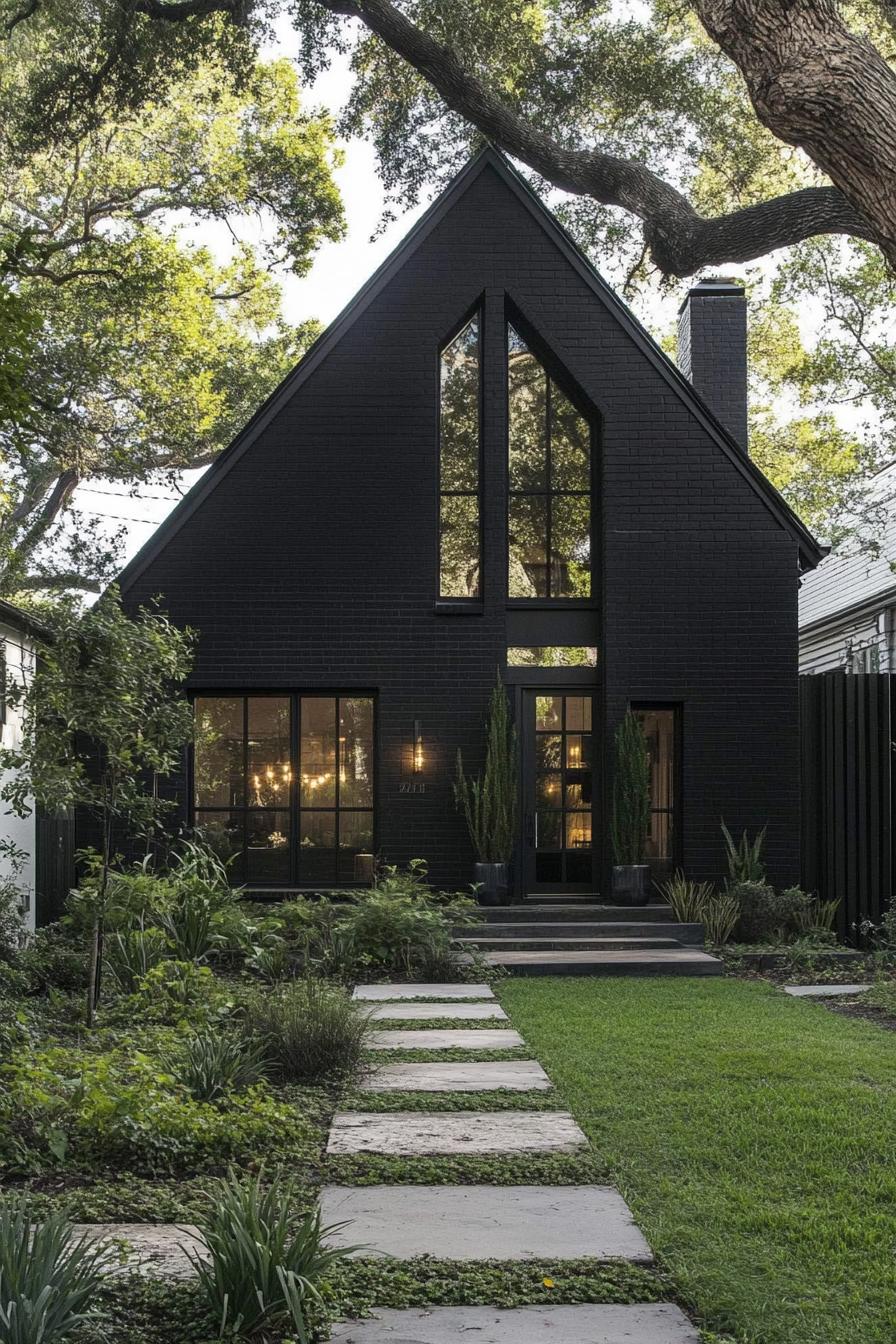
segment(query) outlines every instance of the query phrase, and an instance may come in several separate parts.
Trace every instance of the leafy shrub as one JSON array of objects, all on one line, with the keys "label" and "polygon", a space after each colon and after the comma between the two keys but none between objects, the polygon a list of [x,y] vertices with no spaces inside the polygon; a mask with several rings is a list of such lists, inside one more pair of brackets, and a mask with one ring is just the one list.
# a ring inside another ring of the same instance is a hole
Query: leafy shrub
[{"label": "leafy shrub", "polygon": [[889,1016],[896,1018],[896,981],[890,980],[882,980],[875,983],[867,993],[862,996],[861,1002],[869,1005],[885,1013]]},{"label": "leafy shrub", "polygon": [[293,953],[287,942],[281,938],[272,939],[269,936],[263,945],[255,947],[245,963],[247,970],[269,983],[275,983],[289,979],[296,973],[296,961]]},{"label": "leafy shrub", "polygon": [[765,826],[751,842],[745,829],[738,843],[735,842],[723,819],[721,827],[725,843],[729,874],[729,886],[740,885],[745,883],[760,884],[765,880],[765,865],[761,857],[767,829]]},{"label": "leafy shrub", "polygon": [[797,887],[777,892],[766,882],[745,882],[729,888],[729,892],[738,901],[740,912],[737,928],[738,937],[741,941],[760,943],[785,941],[812,924],[814,913],[812,899]]},{"label": "leafy shrub", "polygon": [[214,1102],[231,1093],[244,1091],[262,1081],[266,1072],[266,1051],[263,1043],[247,1041],[238,1034],[225,1034],[220,1031],[208,1029],[188,1038],[179,1054],[163,1057],[164,1064],[172,1075],[197,1101]]},{"label": "leafy shrub", "polygon": [[90,1243],[86,1237],[73,1239],[71,1226],[60,1214],[42,1214],[39,1221],[27,1197],[6,1196],[0,1199],[0,1338],[7,1344],[51,1344],[69,1338],[72,1332],[96,1318],[92,1309],[110,1254],[109,1250]]},{"label": "leafy shrub", "polygon": [[87,959],[85,949],[68,925],[58,922],[38,929],[28,945],[20,954],[19,965],[28,975],[31,991],[36,993],[55,988],[72,994],[87,988]]},{"label": "leafy shrub", "polygon": [[373,889],[370,893],[357,893],[353,904],[345,908],[334,930],[334,969],[349,981],[362,972],[412,979],[424,974],[451,973],[455,906],[441,907],[429,899]]},{"label": "leafy shrub", "polygon": [[839,899],[823,901],[817,896],[808,895],[797,887],[787,889],[781,893],[782,898],[792,905],[794,926],[798,933],[807,933],[819,930],[834,931],[837,910],[840,904]]},{"label": "leafy shrub", "polygon": [[678,869],[672,877],[658,886],[660,893],[670,906],[677,920],[684,923],[694,923],[703,922],[703,915],[708,900],[714,891],[710,883],[697,883],[686,879],[682,871]]},{"label": "leafy shrub", "polygon": [[710,893],[703,906],[700,918],[704,926],[706,939],[712,946],[721,946],[729,940],[738,922],[740,915],[740,906],[735,896],[729,890],[719,893]]},{"label": "leafy shrub", "polygon": [[11,961],[16,955],[22,946],[24,931],[21,915],[22,893],[14,881],[8,877],[2,877],[0,881],[0,960]]},{"label": "leafy shrub", "polygon": [[329,1267],[350,1254],[352,1249],[326,1248],[323,1239],[336,1228],[322,1228],[320,1210],[307,1214],[294,1227],[291,1212],[301,1194],[294,1183],[279,1176],[270,1186],[263,1186],[263,1172],[253,1181],[240,1181],[232,1174],[210,1195],[208,1216],[200,1223],[200,1235],[208,1257],[192,1256],[200,1286],[218,1322],[220,1335],[258,1336],[262,1332],[294,1330],[302,1344],[309,1342],[309,1308],[321,1299],[318,1286]]},{"label": "leafy shrub", "polygon": [[172,960],[159,962],[142,977],[135,992],[122,1007],[122,1011],[134,1020],[149,1023],[173,1025],[185,1020],[200,1023],[207,1021],[224,1002],[225,996],[211,969],[188,962]]},{"label": "leafy shrub", "polygon": [[286,1157],[301,1149],[313,1127],[311,1120],[271,1095],[262,1083],[217,1104],[201,1102],[183,1094],[160,1063],[144,1055],[53,1048],[24,1054],[6,1067],[0,1102],[0,1161],[13,1171],[25,1173],[56,1169],[96,1172],[124,1168],[139,1175],[172,1175],[258,1160],[259,1154]]},{"label": "leafy shrub", "polygon": [[360,1069],[368,1026],[366,1015],[355,1006],[344,991],[326,985],[310,976],[271,991],[253,994],[245,1004],[245,1028],[249,1040],[262,1044],[273,1072],[291,1081],[315,1082],[329,1076],[354,1074]]}]

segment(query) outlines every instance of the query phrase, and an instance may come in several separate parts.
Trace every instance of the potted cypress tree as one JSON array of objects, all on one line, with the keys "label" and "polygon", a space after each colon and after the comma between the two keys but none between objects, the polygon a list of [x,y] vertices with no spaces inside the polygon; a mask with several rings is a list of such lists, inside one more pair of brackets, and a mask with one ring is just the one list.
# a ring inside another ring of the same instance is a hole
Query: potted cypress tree
[{"label": "potted cypress tree", "polygon": [[469,777],[464,772],[462,753],[458,751],[454,788],[456,804],[463,813],[476,855],[474,878],[480,903],[486,905],[509,904],[509,869],[516,837],[518,805],[518,741],[515,727],[511,719],[507,697],[500,676],[490,698],[484,771],[481,776]]},{"label": "potted cypress tree", "polygon": [[646,843],[650,822],[650,770],[647,743],[640,720],[630,709],[616,729],[611,836],[615,862],[612,885],[614,897],[632,905],[647,904],[649,867],[644,862]]}]

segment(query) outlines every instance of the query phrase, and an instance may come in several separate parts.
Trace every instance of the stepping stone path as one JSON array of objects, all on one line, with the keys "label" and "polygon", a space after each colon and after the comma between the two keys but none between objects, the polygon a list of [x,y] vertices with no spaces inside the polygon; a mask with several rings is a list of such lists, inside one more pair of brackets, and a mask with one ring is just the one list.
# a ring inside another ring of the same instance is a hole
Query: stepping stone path
[{"label": "stepping stone path", "polygon": [[[323,1223],[348,1223],[330,1236],[333,1245],[365,1247],[356,1254],[410,1259],[425,1255],[456,1261],[535,1260],[556,1264],[564,1259],[593,1258],[649,1264],[652,1253],[618,1190],[605,1186],[408,1185],[328,1186],[321,1193]],[[595,1304],[504,1309],[480,1306],[377,1311],[370,1320],[335,1325],[331,1344],[443,1344],[474,1336],[478,1344],[699,1344],[699,1333],[677,1306]],[[587,1139],[571,1115],[561,1111],[402,1111],[399,1104],[390,1112],[340,1112],[333,1118],[327,1153],[396,1155],[569,1153],[587,1146]],[[537,1061],[408,1062],[375,1067],[361,1088],[366,1091],[546,1091],[552,1084]],[[462,1006],[467,1019],[499,1016],[484,1011],[494,996],[488,986],[377,985],[356,987],[354,999],[384,1005],[370,1016],[395,1021],[453,1017]],[[436,1029],[421,1028],[371,1032],[370,1049],[491,1051],[521,1047],[524,1040],[512,1028]],[[427,999],[426,1005],[407,1003],[409,999]],[[388,1002],[401,1000],[400,1011]]]},{"label": "stepping stone path", "polygon": [[111,1275],[136,1272],[147,1277],[171,1279],[189,1278],[195,1272],[189,1254],[201,1257],[205,1250],[198,1238],[198,1229],[192,1225],[103,1223],[99,1224],[75,1224],[72,1230],[73,1239],[78,1240],[85,1236],[92,1242],[109,1243],[113,1253],[107,1271]]},{"label": "stepping stone path", "polygon": [[421,1092],[540,1091],[551,1090],[550,1080],[540,1065],[534,1061],[503,1061],[471,1062],[410,1062],[378,1066],[364,1081],[360,1090],[371,1092],[410,1091]]},{"label": "stepping stone path", "polygon": [[368,1014],[370,1020],[386,1020],[401,1021],[434,1019],[471,1020],[507,1020],[506,1014],[498,1003],[470,1003],[462,1002],[441,1004],[428,1002],[426,1003],[402,1003],[375,1007]]},{"label": "stepping stone path", "polygon": [[796,985],[784,987],[784,993],[794,997],[838,997],[844,995],[853,995],[865,992],[873,987],[869,984],[855,984],[845,985],[821,984],[819,985]]},{"label": "stepping stone path", "polygon": [[504,1029],[450,1029],[388,1030],[371,1033],[368,1043],[372,1050],[414,1050],[464,1049],[473,1051],[512,1049],[520,1047],[524,1044],[522,1037],[514,1030]]}]

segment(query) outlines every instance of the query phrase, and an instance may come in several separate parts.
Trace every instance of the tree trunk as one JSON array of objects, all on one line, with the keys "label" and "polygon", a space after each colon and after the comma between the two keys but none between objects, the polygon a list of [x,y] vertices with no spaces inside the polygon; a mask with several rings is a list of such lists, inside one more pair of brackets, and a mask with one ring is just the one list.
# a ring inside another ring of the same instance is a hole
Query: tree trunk
[{"label": "tree trunk", "polygon": [[708,33],[741,71],[759,120],[779,139],[803,149],[872,225],[891,264],[896,264],[896,74],[870,42],[846,28],[835,0],[696,0],[695,7]]}]

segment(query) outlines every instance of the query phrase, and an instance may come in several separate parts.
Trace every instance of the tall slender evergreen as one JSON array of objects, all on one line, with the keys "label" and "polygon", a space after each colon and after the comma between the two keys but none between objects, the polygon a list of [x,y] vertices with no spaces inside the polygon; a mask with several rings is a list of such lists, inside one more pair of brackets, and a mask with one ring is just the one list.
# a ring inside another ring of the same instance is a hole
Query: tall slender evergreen
[{"label": "tall slender evergreen", "polygon": [[457,806],[463,812],[478,862],[505,863],[511,860],[517,832],[518,800],[518,766],[519,754],[517,733],[511,718],[507,696],[499,676],[490,698],[488,717],[486,753],[483,774],[472,778],[464,773],[462,753],[458,749],[456,776],[454,788]]},{"label": "tall slender evergreen", "polygon": [[615,761],[611,831],[612,845],[617,865],[638,865],[643,862],[650,822],[650,769],[647,743],[641,722],[630,709],[615,730]]}]

